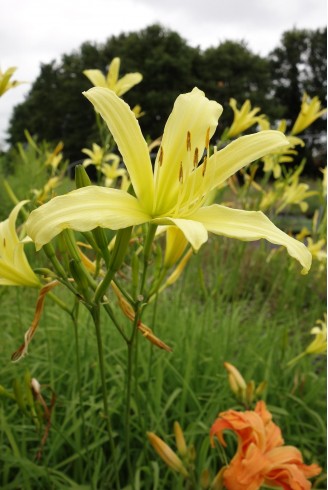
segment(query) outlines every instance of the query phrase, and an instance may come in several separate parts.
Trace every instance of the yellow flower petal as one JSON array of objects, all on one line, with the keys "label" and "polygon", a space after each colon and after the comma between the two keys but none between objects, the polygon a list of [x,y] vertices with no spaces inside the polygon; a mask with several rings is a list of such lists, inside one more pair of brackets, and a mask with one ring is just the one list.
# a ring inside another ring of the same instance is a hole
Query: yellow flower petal
[{"label": "yellow flower petal", "polygon": [[107,87],[113,90],[118,80],[120,67],[120,59],[119,57],[115,57],[111,62],[108,69],[107,78]]},{"label": "yellow flower petal", "polygon": [[118,81],[116,84],[115,91],[118,96],[121,96],[131,89],[132,87],[141,82],[143,77],[140,73],[136,72],[137,73],[131,73],[127,74],[120,79]]},{"label": "yellow flower petal", "polygon": [[189,242],[195,251],[198,251],[203,244],[208,240],[208,235],[205,225],[199,221],[188,219],[166,217],[152,220],[152,223],[162,225],[166,225],[173,224],[179,228],[183,233],[188,242]]},{"label": "yellow flower petal", "polygon": [[183,172],[182,180],[186,181],[194,167],[195,153],[196,151],[196,164],[199,162],[207,145],[217,126],[218,120],[223,110],[221,105],[206,98],[204,93],[195,87],[192,92],[180,95],[176,100],[171,114],[168,119],[165,127],[160,149],[158,153],[155,165],[155,199],[154,214],[165,214],[172,206],[177,197],[178,188],[181,181],[181,168]]},{"label": "yellow flower petal", "polygon": [[202,208],[192,214],[191,219],[200,221],[205,226],[207,230],[216,234],[247,241],[257,240],[262,238],[274,244],[284,246],[290,255],[300,262],[303,267],[302,273],[307,273],[311,266],[312,257],[310,252],[304,244],[296,240],[285,233],[278,228],[260,211],[248,211],[233,209],[218,205],[211,206]]},{"label": "yellow flower petal", "polygon": [[140,202],[142,202],[144,208],[151,212],[154,193],[152,167],[149,155],[147,144],[142,135],[138,121],[128,105],[113,92],[107,89],[95,87],[84,93],[104,119],[117,144],[127,169],[136,194]]},{"label": "yellow flower petal", "polygon": [[97,69],[87,69],[89,70],[84,70],[83,73],[91,82],[94,86],[102,87],[106,88],[108,86],[107,85],[105,77],[101,71]]},{"label": "yellow flower petal", "polygon": [[116,189],[106,188],[95,186],[89,186],[72,191],[65,195],[56,197],[31,213],[26,223],[27,233],[35,243],[38,249],[57,235],[64,229],[69,228],[79,231],[89,231],[99,226],[116,230],[143,223],[151,219],[142,209],[137,199],[126,192]]},{"label": "yellow flower petal", "polygon": [[17,216],[20,210],[27,201],[22,201],[16,205],[10,214],[8,219],[0,223],[0,285],[19,285],[37,287],[41,285],[37,277],[34,273],[27,260],[24,250],[24,245],[18,238],[15,227]]},{"label": "yellow flower petal", "polygon": [[[284,134],[278,131],[269,130],[260,132],[255,134],[243,136],[232,142],[224,148],[211,156],[207,163],[207,167],[208,177],[212,176],[213,183],[209,182],[208,185],[212,188],[221,184],[239,170],[248,164],[258,159],[276,149],[290,145]],[[210,171],[212,164],[214,166],[213,175]]]}]

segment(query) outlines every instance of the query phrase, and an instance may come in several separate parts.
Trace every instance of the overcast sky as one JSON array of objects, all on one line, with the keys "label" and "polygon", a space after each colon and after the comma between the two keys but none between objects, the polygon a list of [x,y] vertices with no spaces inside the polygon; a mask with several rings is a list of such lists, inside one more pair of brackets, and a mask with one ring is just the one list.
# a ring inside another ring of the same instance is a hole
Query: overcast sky
[{"label": "overcast sky", "polygon": [[[159,21],[163,26],[178,32],[192,46],[199,46],[203,49],[214,46],[227,39],[246,41],[251,51],[265,56],[278,45],[282,33],[295,27],[315,29],[326,26],[326,0],[77,0],[9,0],[1,10],[0,51],[0,69],[4,70],[11,66],[17,66],[16,79],[32,83],[38,75],[41,63],[46,63],[78,48],[85,41],[96,41],[102,43],[109,37],[125,32],[137,31]],[[23,101],[31,85],[26,84],[7,92],[0,100],[0,148],[3,143],[6,130],[13,107]]]}]

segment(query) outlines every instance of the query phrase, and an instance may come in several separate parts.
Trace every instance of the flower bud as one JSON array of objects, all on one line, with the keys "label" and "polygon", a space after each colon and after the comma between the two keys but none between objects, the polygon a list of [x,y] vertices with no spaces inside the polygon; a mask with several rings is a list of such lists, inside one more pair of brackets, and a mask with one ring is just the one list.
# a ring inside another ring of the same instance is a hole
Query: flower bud
[{"label": "flower bud", "polygon": [[182,429],[180,425],[176,420],[174,423],[174,432],[176,441],[176,445],[178,450],[178,452],[182,457],[186,456],[187,452],[187,448],[184,436]]},{"label": "flower bud", "polygon": [[188,477],[189,475],[187,470],[180,459],[172,449],[161,439],[152,432],[147,432],[147,436],[149,441],[157,453],[162,459],[169,467],[183,475],[184,477]]},{"label": "flower bud", "polygon": [[76,189],[92,185],[91,181],[83,165],[76,165],[75,170],[75,179]]}]

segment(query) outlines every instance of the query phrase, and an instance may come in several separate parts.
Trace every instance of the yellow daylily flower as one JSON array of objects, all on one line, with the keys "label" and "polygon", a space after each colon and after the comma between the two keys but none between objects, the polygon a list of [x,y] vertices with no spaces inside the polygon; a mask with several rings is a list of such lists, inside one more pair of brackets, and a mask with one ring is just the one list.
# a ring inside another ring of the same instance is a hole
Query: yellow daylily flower
[{"label": "yellow daylily flower", "polygon": [[301,110],[295,122],[291,131],[291,135],[297,134],[301,132],[309,126],[317,119],[327,112],[327,109],[321,109],[321,103],[318,97],[310,98],[307,93],[304,93],[301,106]]},{"label": "yellow daylily flower", "polygon": [[315,336],[314,340],[309,344],[305,351],[306,354],[324,354],[327,350],[327,320],[325,314],[323,320],[316,320],[316,326],[312,328],[310,333]]},{"label": "yellow daylily flower", "polygon": [[47,152],[47,158],[45,162],[45,166],[51,166],[54,172],[55,171],[56,171],[59,165],[62,161],[63,159],[63,155],[62,151],[64,146],[63,142],[59,142],[56,146],[54,150],[51,152]]},{"label": "yellow daylily flower", "polygon": [[111,163],[104,163],[101,167],[100,171],[104,174],[105,178],[105,187],[109,187],[113,185],[117,178],[122,177],[126,174],[126,170],[123,168],[119,168],[119,166],[120,160],[118,156],[114,154],[112,154],[114,158],[113,158]]},{"label": "yellow daylily flower", "polygon": [[326,262],[327,260],[327,249],[326,240],[324,239],[319,239],[318,241],[314,242],[312,238],[308,236],[307,241],[307,246],[312,255],[314,260],[315,259],[321,262]]},{"label": "yellow daylily flower", "polygon": [[[294,146],[304,146],[304,141],[297,137],[290,135],[285,135],[289,142],[289,146],[282,149],[278,149],[270,154],[263,157],[262,160],[264,164],[263,168],[264,172],[272,172],[275,179],[279,179],[281,175],[281,164],[285,163],[289,163],[293,161],[294,157],[297,153]],[[267,130],[271,129],[270,123],[267,119],[263,119],[259,121],[260,130]],[[283,118],[278,125],[277,130],[285,134],[286,130],[287,122]]]},{"label": "yellow daylily flower", "polygon": [[18,203],[11,212],[8,219],[0,223],[0,285],[13,286],[23,286],[40,287],[40,283],[37,277],[34,273],[27,260],[24,250],[24,245],[18,238],[15,227],[17,216],[21,208],[28,201],[23,201]]},{"label": "yellow daylily flower", "polygon": [[323,320],[319,319],[317,320],[314,327],[311,329],[310,333],[315,336],[312,342],[307,346],[305,350],[298,355],[287,363],[287,366],[292,366],[296,364],[301,359],[308,355],[314,355],[325,354],[327,350],[327,321],[326,314],[324,314]]},{"label": "yellow daylily flower", "polygon": [[[97,86],[84,94],[101,114],[116,142],[128,171],[135,193],[135,197],[122,190],[92,186],[77,189],[65,195],[56,197],[31,213],[27,221],[27,232],[39,249],[67,227],[81,232],[91,230],[98,226],[116,230],[148,222],[157,225],[173,225],[179,228],[196,251],[208,240],[208,232],[247,241],[251,241],[263,238],[275,244],[285,246],[290,254],[301,263],[305,273],[310,269],[311,255],[304,245],[281,231],[261,212],[232,209],[216,204],[204,205],[207,194],[247,164],[288,143],[284,135],[276,131],[265,131],[241,137],[210,156],[209,151],[209,142],[217,127],[217,121],[222,112],[221,105],[206,98],[204,93],[195,87],[190,93],[179,95],[166,125],[153,172],[147,144],[143,137],[137,120],[127,104],[112,91]],[[207,156],[203,157],[205,149]]]},{"label": "yellow daylily flower", "polygon": [[6,70],[6,71],[2,72],[2,70],[0,70],[0,96],[1,96],[7,91],[19,85],[26,83],[27,82],[21,82],[13,80],[11,82],[10,80],[12,76],[17,69],[16,67],[11,67]]},{"label": "yellow daylily flower", "polygon": [[113,158],[113,156],[117,158],[119,158],[117,156],[111,153],[106,153],[104,148],[95,143],[92,144],[92,149],[87,148],[83,148],[81,151],[86,154],[89,158],[85,159],[83,162],[83,166],[87,167],[87,166],[91,164],[97,166],[95,167],[100,167],[103,163],[107,162]]},{"label": "yellow daylily flower", "polygon": [[229,104],[232,109],[234,113],[234,119],[232,124],[227,134],[227,138],[231,138],[241,133],[255,124],[259,123],[260,120],[264,118],[264,115],[256,115],[260,110],[259,106],[251,109],[251,102],[247,99],[242,106],[240,110],[237,107],[237,102],[234,98],[230,98]]},{"label": "yellow daylily flower", "polygon": [[115,57],[109,65],[108,72],[106,78],[100,70],[96,69],[87,70],[83,71],[84,75],[88,78],[95,87],[100,87],[107,88],[112,90],[119,96],[121,96],[128,91],[134,86],[142,81],[142,75],[137,72],[133,73],[129,73],[119,79],[120,59],[121,58]]}]

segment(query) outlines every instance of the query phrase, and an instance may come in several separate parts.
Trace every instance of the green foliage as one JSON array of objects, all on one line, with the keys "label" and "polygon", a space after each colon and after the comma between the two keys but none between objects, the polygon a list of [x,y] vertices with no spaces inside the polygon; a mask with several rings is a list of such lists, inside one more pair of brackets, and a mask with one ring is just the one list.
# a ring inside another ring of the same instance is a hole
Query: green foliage
[{"label": "green foliage", "polygon": [[[301,276],[284,254],[275,254],[270,262],[265,261],[269,250],[264,246],[252,246],[222,238],[211,241],[191,263],[180,283],[165,292],[160,301],[148,311],[144,321],[153,328],[157,335],[173,348],[173,354],[160,351],[139,334],[138,341],[138,367],[134,371],[133,393],[131,407],[131,420],[133,436],[132,455],[136,489],[184,489],[182,480],[164,465],[146,441],[146,431],[154,431],[174,448],[173,421],[179,420],[189,444],[194,444],[197,454],[195,464],[198,475],[205,468],[209,468],[213,477],[220,464],[220,456],[209,444],[209,429],[219,411],[238,407],[230,391],[223,363],[228,361],[236,365],[246,379],[254,379],[256,383],[267,380],[268,386],[264,396],[275,421],[282,429],[286,444],[296,445],[303,452],[306,462],[316,461],[325,467],[325,365],[323,357],[308,357],[293,368],[287,369],[287,362],[307,345],[311,328],[324,311],[325,283],[323,275],[318,277],[315,266],[307,277]],[[20,488],[29,489],[58,488],[90,489],[111,488],[113,466],[108,458],[108,448],[103,413],[95,336],[90,317],[81,309],[78,330],[63,312],[49,302],[38,331],[29,348],[29,355],[18,364],[9,364],[10,355],[21,342],[23,334],[32,316],[36,292],[9,288],[1,290],[2,318],[2,339],[0,350],[2,385],[11,393],[13,380],[23,380],[26,368],[41,384],[41,392],[49,406],[52,388],[56,396],[49,435],[41,451],[41,459],[36,460],[46,422],[41,431],[36,431],[31,420],[11,398],[4,397],[0,400],[1,454],[0,484],[3,489]],[[126,467],[122,410],[124,399],[122,388],[126,367],[124,350],[118,334],[104,316],[102,328],[104,340],[110,410],[121,476],[121,487],[125,488]],[[77,365],[77,350],[83,363]]]}]

